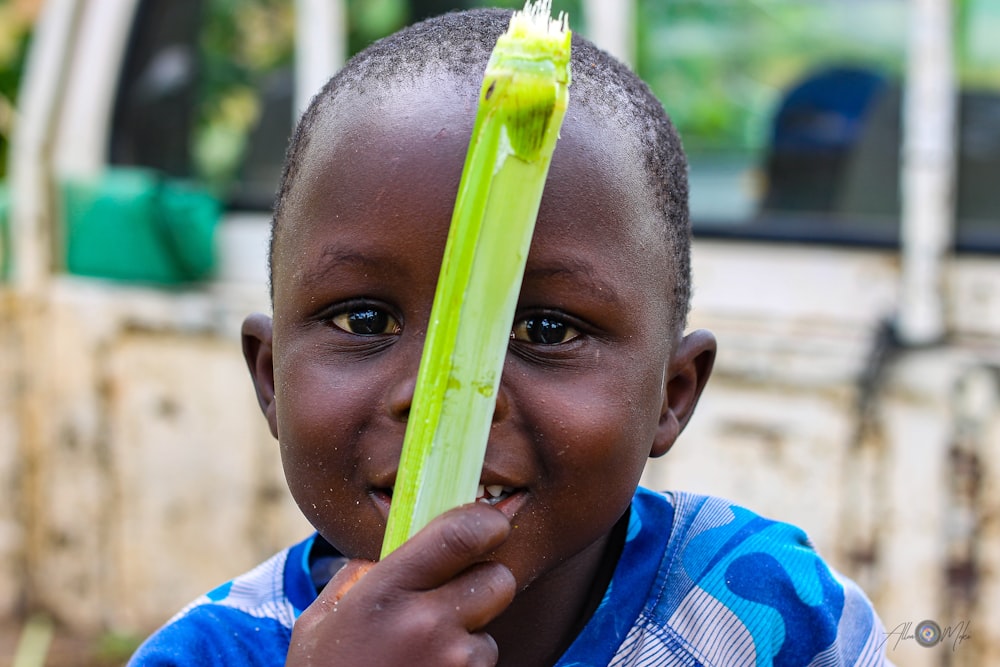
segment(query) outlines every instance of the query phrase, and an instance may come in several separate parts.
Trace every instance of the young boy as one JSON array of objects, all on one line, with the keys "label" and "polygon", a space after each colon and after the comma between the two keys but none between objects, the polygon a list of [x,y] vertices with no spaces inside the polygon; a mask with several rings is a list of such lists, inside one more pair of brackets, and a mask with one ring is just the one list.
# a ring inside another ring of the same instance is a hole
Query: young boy
[{"label": "young boy", "polygon": [[434,18],[377,43],[351,61],[317,96],[293,136],[275,210],[271,254],[273,319],[254,314],[243,324],[244,351],[264,414],[280,446],[289,490],[318,533],[193,603],[136,652],[135,665],[598,665],[882,665],[883,631],[863,593],[827,568],[797,528],[767,520],[724,501],[681,493],[657,494],[636,487],[646,459],[667,453],[688,421],[712,368],[716,341],[704,330],[683,335],[690,290],[686,174],[682,147],[660,104],[632,73],[584,40],[574,38],[571,100],[541,205],[498,397],[478,501],[447,513],[381,562],[379,554],[437,277],[487,56],[509,19],[508,11],[475,11]]}]

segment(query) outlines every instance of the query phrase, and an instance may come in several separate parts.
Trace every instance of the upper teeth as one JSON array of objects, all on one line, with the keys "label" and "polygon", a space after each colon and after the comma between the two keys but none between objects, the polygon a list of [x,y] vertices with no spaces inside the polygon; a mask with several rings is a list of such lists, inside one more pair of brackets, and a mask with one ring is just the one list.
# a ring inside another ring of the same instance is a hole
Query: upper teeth
[{"label": "upper teeth", "polygon": [[[516,490],[512,487],[496,484],[488,485],[478,484],[477,493],[476,497],[477,501],[486,502],[493,504],[503,497],[511,494]],[[394,487],[388,489],[390,497],[393,495]]]},{"label": "upper teeth", "polygon": [[511,487],[500,485],[487,485],[479,484],[477,492],[477,500],[484,502],[495,502],[503,496],[508,495],[515,490]]}]

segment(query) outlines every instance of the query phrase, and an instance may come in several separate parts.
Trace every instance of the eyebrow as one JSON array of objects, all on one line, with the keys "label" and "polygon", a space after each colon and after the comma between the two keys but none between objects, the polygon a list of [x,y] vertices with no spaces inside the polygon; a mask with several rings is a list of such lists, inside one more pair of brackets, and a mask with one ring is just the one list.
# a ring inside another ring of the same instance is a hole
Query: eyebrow
[{"label": "eyebrow", "polygon": [[303,270],[299,274],[301,284],[305,287],[311,287],[325,282],[333,271],[346,265],[356,268],[375,270],[380,267],[384,268],[387,262],[392,262],[391,258],[381,255],[368,254],[334,245],[328,245],[323,251],[318,260],[317,265],[307,271]]},{"label": "eyebrow", "polygon": [[525,272],[524,281],[564,281],[570,286],[576,288],[582,287],[589,295],[604,303],[611,305],[622,305],[622,299],[616,290],[609,284],[597,277],[592,265],[584,261],[563,258],[557,261],[528,267]]},{"label": "eyebrow", "polygon": [[[536,282],[553,281],[562,282],[575,289],[582,288],[590,296],[606,304],[613,306],[622,305],[622,299],[614,288],[608,283],[596,277],[594,267],[586,261],[563,258],[538,265],[530,265],[525,269],[524,282]],[[372,255],[330,244],[324,249],[316,266],[307,272],[303,272],[300,279],[303,286],[308,287],[323,283],[336,269],[349,265],[355,268],[374,270],[383,270],[387,263],[395,264],[392,258],[382,254]]]}]

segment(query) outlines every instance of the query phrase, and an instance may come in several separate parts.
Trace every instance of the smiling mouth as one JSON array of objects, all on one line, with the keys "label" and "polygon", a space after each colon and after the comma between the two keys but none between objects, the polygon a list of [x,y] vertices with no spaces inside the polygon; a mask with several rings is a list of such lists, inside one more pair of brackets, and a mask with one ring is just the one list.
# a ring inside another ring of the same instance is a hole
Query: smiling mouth
[{"label": "smiling mouth", "polygon": [[[515,494],[519,490],[513,487],[502,485],[489,485],[479,484],[477,490],[476,502],[482,503],[494,506],[497,505]],[[390,501],[393,495],[394,487],[390,487],[384,490]]]}]

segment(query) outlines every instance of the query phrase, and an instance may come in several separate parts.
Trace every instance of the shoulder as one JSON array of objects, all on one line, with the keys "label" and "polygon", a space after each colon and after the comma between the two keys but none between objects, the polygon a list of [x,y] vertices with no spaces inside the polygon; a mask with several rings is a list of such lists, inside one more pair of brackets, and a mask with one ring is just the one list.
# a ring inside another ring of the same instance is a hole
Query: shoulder
[{"label": "shoulder", "polygon": [[643,611],[643,621],[662,635],[666,643],[682,646],[705,665],[778,664],[789,665],[830,664],[882,665],[881,651],[886,635],[869,601],[855,584],[833,570],[816,552],[802,529],[766,518],[724,499],[684,493],[652,494],[654,503],[667,503],[673,508],[671,533],[661,566],[660,577]]},{"label": "shoulder", "polygon": [[129,667],[242,665],[255,666],[283,665],[294,620],[316,593],[308,590],[308,578],[302,566],[302,558],[314,538],[280,552],[250,571],[196,599],[147,639],[130,660]]},{"label": "shoulder", "polygon": [[244,665],[250,667],[276,667],[284,664],[290,637],[290,630],[274,619],[256,618],[234,608],[211,604],[204,604],[193,608],[163,627],[146,640],[131,658],[128,667],[219,667],[233,665]]}]

